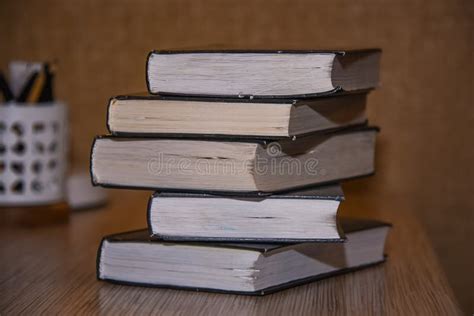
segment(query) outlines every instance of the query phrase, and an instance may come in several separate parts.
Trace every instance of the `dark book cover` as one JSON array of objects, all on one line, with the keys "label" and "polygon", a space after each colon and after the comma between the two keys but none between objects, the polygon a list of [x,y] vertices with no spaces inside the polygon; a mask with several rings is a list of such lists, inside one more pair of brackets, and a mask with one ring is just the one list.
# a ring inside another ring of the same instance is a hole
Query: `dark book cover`
[{"label": "dark book cover", "polygon": [[[212,292],[230,294],[238,294],[256,296],[262,296],[315,281],[361,269],[379,264],[385,261],[386,257],[382,260],[361,265],[354,267],[344,268],[327,273],[320,274],[288,282],[275,286],[253,292],[220,290],[212,288],[177,286],[169,284],[157,284],[130,282],[100,277],[100,263],[102,248],[104,242],[119,242],[142,243],[148,243],[152,244],[157,242],[172,245],[178,243],[172,242],[152,240],[149,236],[147,229],[133,231],[110,235],[103,238],[98,249],[96,265],[96,273],[97,279],[123,285],[164,288],[184,290]],[[234,243],[230,244],[228,243],[200,242],[187,242],[186,245],[231,248],[251,250],[261,253],[264,255],[270,252],[279,251],[290,245],[286,244],[270,244]],[[386,226],[391,228],[391,224],[375,220],[370,220],[354,218],[345,218],[341,220],[342,226],[346,233],[361,231]]]},{"label": "dark book cover", "polygon": [[[216,191],[210,190],[182,189],[175,189],[156,187],[127,186],[111,183],[103,183],[96,180],[93,173],[93,162],[92,158],[95,144],[98,139],[107,138],[111,138],[117,141],[126,141],[140,138],[128,137],[117,137],[113,135],[101,135],[94,138],[90,154],[90,172],[92,185],[108,188],[144,190],[150,190],[164,192],[178,192],[201,193],[213,194],[227,196],[268,196],[275,193],[283,194],[293,191],[300,190],[332,184],[338,183],[343,180],[349,180],[361,178],[374,175],[375,171],[366,174],[353,177],[348,177],[315,184],[306,185],[298,187],[271,192],[255,191]],[[187,137],[187,135],[180,135],[172,136],[168,135],[165,137],[143,138],[144,140],[163,139],[180,139],[212,141],[239,142],[257,143],[265,146],[275,141],[271,139],[246,138],[236,137],[227,137],[217,138],[212,135],[207,136],[202,134],[200,138]],[[292,144],[296,144],[300,141],[304,142],[306,138],[322,135],[338,135],[350,133],[369,131],[374,131],[379,132],[380,128],[376,126],[369,126],[366,124],[356,126],[343,128],[332,131],[333,130],[320,131],[303,136],[298,138],[281,140]]]},{"label": "dark book cover", "polygon": [[[223,198],[223,195],[194,192],[156,192],[149,198],[147,209],[147,224],[150,238],[158,240],[181,241],[205,241],[218,242],[241,243],[289,243],[312,242],[332,243],[333,242],[345,242],[345,237],[344,232],[341,228],[339,222],[337,222],[337,227],[340,238],[326,239],[319,238],[313,239],[273,238],[247,238],[225,237],[203,237],[181,236],[170,236],[159,234],[154,234],[152,230],[151,217],[151,204],[154,198],[206,198],[210,199],[217,198]],[[339,185],[326,185],[328,186],[313,187],[301,190],[292,191],[280,194],[273,194],[263,197],[247,196],[245,197],[237,195],[224,196],[227,198],[259,200],[268,199],[300,199],[325,200],[344,201],[344,195],[342,189]]]},{"label": "dark book cover", "polygon": [[[270,103],[279,104],[290,104],[292,105],[307,104],[303,101],[310,101],[313,99],[321,99],[326,97],[301,99],[293,98],[281,98],[275,99],[265,98],[261,99],[245,98],[236,98],[209,96],[164,95],[152,95],[144,93],[138,94],[120,95],[110,98],[107,106],[106,121],[106,126],[109,133],[114,136],[123,137],[175,137],[198,138],[212,138],[225,139],[229,137],[243,139],[257,139],[263,137],[256,135],[242,135],[236,136],[220,134],[166,133],[153,133],[117,132],[112,129],[109,122],[111,105],[114,100],[152,100],[175,101],[209,102],[240,103],[249,103],[257,105]],[[266,136],[265,138],[271,140],[294,138],[293,139],[307,136],[315,133],[328,132],[349,128],[355,128],[367,125],[367,120],[363,123],[347,124],[346,126],[331,128],[313,132],[299,134],[299,135],[283,137],[281,136]],[[335,95],[325,96],[329,98],[349,97],[346,102],[351,102],[350,95],[367,94],[373,89],[365,89],[367,90],[341,92]]]},{"label": "dark book cover", "polygon": [[[201,53],[214,53],[237,54],[267,54],[271,53],[276,54],[335,54],[338,56],[354,55],[359,54],[380,53],[383,51],[379,48],[369,48],[365,49],[339,50],[267,50],[156,50],[150,51],[146,59],[145,69],[147,90],[150,94],[168,96],[187,97],[198,97],[203,98],[215,96],[211,94],[198,94],[176,93],[164,92],[152,93],[149,80],[149,61],[151,56],[155,54],[178,54]],[[224,98],[253,99],[290,99],[294,98],[301,99],[322,97],[345,93],[344,89],[337,85],[335,88],[329,91],[318,93],[314,93],[280,96],[282,95],[225,95],[219,96]]]}]

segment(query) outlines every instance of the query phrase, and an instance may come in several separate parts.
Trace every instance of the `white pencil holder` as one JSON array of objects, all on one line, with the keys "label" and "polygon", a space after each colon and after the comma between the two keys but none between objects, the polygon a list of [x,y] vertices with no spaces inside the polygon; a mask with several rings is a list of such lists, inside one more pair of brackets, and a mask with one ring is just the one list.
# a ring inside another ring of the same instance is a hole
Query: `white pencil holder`
[{"label": "white pencil holder", "polygon": [[0,105],[0,206],[27,206],[51,204],[65,200],[65,173],[67,169],[68,130],[67,121],[67,113],[65,105],[57,102],[37,104],[36,105],[11,103]]}]

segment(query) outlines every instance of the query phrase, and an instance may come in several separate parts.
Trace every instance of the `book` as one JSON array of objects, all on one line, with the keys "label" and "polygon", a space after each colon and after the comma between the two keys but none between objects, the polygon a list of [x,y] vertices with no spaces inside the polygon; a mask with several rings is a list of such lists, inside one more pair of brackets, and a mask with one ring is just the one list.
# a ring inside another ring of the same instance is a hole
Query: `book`
[{"label": "book", "polygon": [[386,223],[356,219],[341,219],[341,225],[347,236],[346,243],[261,244],[239,243],[235,244],[221,243],[178,243],[150,240],[147,230],[124,233],[105,237],[99,247],[97,259],[97,279],[122,284],[184,289],[204,291],[231,292],[245,294],[263,295],[301,284],[376,264],[384,261],[384,246],[389,227]]},{"label": "book", "polygon": [[200,193],[162,192],[153,194],[149,201],[147,217],[149,230],[152,237],[164,240],[181,241],[277,242],[306,242],[310,241],[329,242],[344,242],[343,235],[337,224],[336,217],[339,205],[344,197],[340,185],[329,185],[316,188],[290,192],[285,194],[276,194],[265,197],[252,197],[213,195]]},{"label": "book", "polygon": [[377,49],[367,49],[365,50],[333,51],[176,51],[153,51],[148,55],[146,71],[147,85],[149,92],[153,94],[168,94],[241,97],[249,96],[254,97],[307,97],[334,93],[338,91],[354,91],[374,88],[378,85],[379,77],[379,67],[381,51]]},{"label": "book", "polygon": [[238,99],[173,97],[142,95],[118,96],[111,99],[108,106],[107,123],[108,129],[113,135],[126,136],[152,136],[164,134],[193,136],[191,135],[201,135],[255,137],[273,137],[278,138],[298,136],[322,130],[333,129],[365,123],[367,119],[366,112],[366,93],[360,94],[343,94],[336,97],[326,97],[306,99]]},{"label": "book", "polygon": [[178,190],[185,191],[194,190],[210,192],[256,193],[261,192],[278,192],[367,175],[374,173],[374,151],[377,128],[360,127],[335,132],[314,134],[293,140],[289,139],[272,142],[261,140],[243,140],[231,139],[218,141],[214,139],[152,138],[132,138],[100,137],[95,139],[91,153],[91,175],[94,184],[109,187],[123,187],[161,190]]}]

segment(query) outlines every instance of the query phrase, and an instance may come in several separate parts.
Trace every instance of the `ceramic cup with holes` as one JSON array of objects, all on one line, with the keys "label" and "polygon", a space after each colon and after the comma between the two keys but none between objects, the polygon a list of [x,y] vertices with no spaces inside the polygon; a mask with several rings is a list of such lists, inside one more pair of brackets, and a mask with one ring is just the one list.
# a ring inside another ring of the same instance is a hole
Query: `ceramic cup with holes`
[{"label": "ceramic cup with holes", "polygon": [[67,128],[67,112],[64,104],[55,102],[49,104],[43,103],[39,105],[7,103],[0,106],[0,206],[23,206],[53,204],[65,200],[65,174],[67,166],[66,157],[68,137]]}]

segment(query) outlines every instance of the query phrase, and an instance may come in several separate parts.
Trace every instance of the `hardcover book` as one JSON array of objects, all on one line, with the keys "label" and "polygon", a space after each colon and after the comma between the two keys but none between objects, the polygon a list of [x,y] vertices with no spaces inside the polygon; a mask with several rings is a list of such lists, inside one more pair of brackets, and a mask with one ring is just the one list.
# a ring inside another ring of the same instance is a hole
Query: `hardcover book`
[{"label": "hardcover book", "polygon": [[356,91],[374,88],[378,85],[379,75],[379,64],[381,51],[377,49],[368,49],[364,50],[340,51],[154,51],[149,54],[147,62],[147,84],[149,92],[153,94],[168,94],[241,97],[249,96],[254,97],[306,97],[329,94],[339,91]]},{"label": "hardcover book", "polygon": [[377,128],[362,127],[327,133],[320,133],[291,140],[291,139],[274,142],[259,140],[243,140],[231,139],[218,141],[214,139],[150,138],[125,138],[107,137],[97,138],[93,145],[91,155],[91,171],[93,184],[105,186],[155,189],[159,191],[168,190],[219,192],[228,192],[239,193],[278,192],[372,174],[374,170],[374,153]]},{"label": "hardcover book", "polygon": [[175,97],[140,95],[119,96],[111,99],[108,106],[107,125],[109,130],[113,135],[124,136],[159,136],[163,134],[188,136],[199,135],[253,137],[268,138],[272,137],[279,138],[298,136],[322,130],[335,129],[365,123],[367,119],[366,112],[366,93],[360,94],[342,94],[335,97],[326,97],[306,99],[236,99]]},{"label": "hardcover book", "polygon": [[332,185],[282,194],[274,194],[267,197],[251,197],[214,195],[194,193],[155,193],[150,199],[148,209],[148,226],[152,237],[164,240],[185,241],[274,242],[339,242],[343,241],[343,235],[337,224],[336,217],[339,205],[344,197],[340,185]]},{"label": "hardcover book", "polygon": [[105,237],[99,248],[97,262],[97,279],[123,284],[185,289],[201,291],[218,291],[246,294],[263,295],[304,283],[366,267],[384,261],[384,246],[389,227],[386,223],[353,219],[344,219],[340,221],[347,236],[346,243],[308,243],[284,245],[278,244],[262,244],[188,243],[176,243],[161,241],[150,241],[147,230],[131,232]]}]

